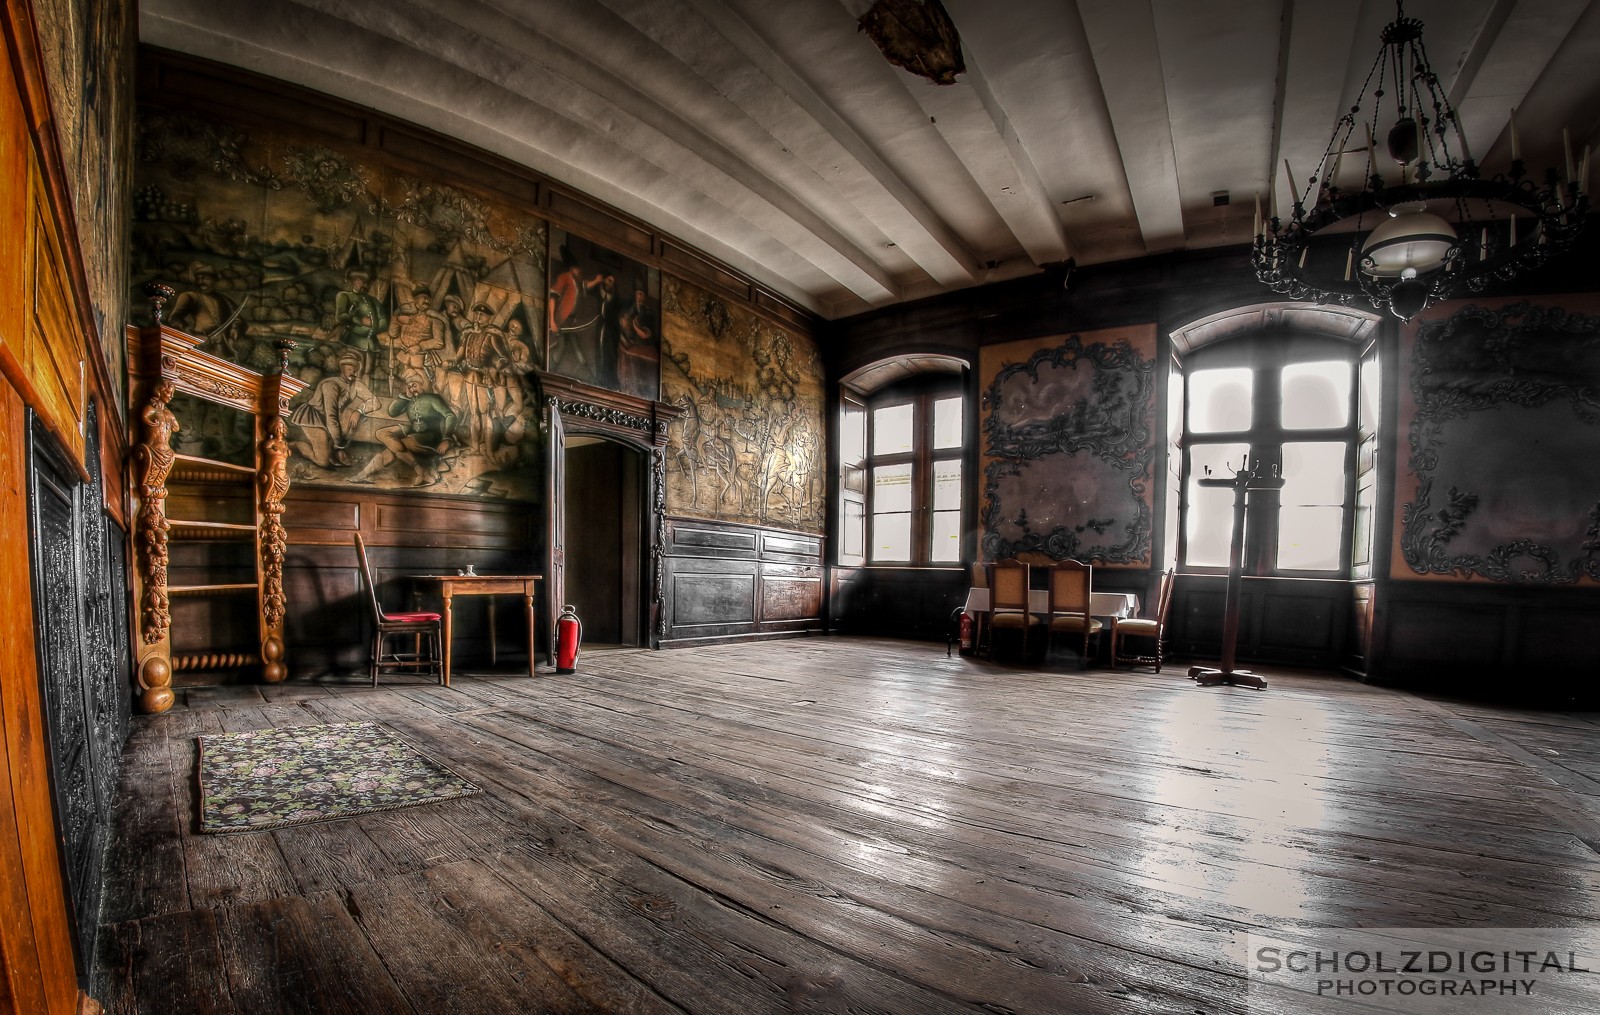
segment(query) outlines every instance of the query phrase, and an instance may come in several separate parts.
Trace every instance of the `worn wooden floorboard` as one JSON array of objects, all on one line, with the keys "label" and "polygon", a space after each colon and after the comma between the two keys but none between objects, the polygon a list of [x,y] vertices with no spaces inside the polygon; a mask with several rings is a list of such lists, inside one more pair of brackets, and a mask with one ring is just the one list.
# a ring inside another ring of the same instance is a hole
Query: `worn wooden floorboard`
[{"label": "worn wooden floorboard", "polygon": [[[866,956],[879,964],[912,971],[929,988],[1004,1009],[1034,1010],[1045,997],[1073,996],[1073,1010],[1192,1011],[1197,1001],[1227,986],[1222,976],[1197,991],[1193,969],[1172,969],[1163,975],[1142,943],[1125,937],[1127,949],[1090,953],[1042,917],[1041,894],[1028,898],[1026,906],[996,906],[993,886],[1005,883],[1005,873],[982,875],[947,862],[920,871],[907,850],[875,845],[864,852],[888,854],[890,863],[834,861],[766,834],[744,831],[747,825],[770,830],[770,816],[754,811],[730,815],[713,796],[674,793],[667,786],[630,791],[628,774],[591,759],[592,768],[605,782],[588,785],[547,784],[529,797],[534,806],[542,793],[552,800],[587,800],[565,815],[579,821],[583,812],[606,816],[604,823],[589,822],[609,843],[628,843],[628,850],[683,883],[716,886],[719,895],[840,953]],[[1146,985],[1130,988],[1128,968],[1107,967],[1105,957],[1136,964]],[[962,961],[929,963],[920,959],[932,940],[944,954],[960,954]],[[1095,1004],[1106,990],[1119,995],[1116,1009]],[[1182,966],[1196,952],[1179,948],[1169,950]],[[957,972],[975,967],[984,971],[977,979]],[[1126,1008],[1142,990],[1146,995],[1136,1007]]]},{"label": "worn wooden floorboard", "polygon": [[[1165,754],[1151,757],[1119,747],[1091,752],[1081,739],[1070,754],[1036,745],[1054,735],[1077,736],[1075,728],[1034,734],[1035,748],[1015,760],[1002,754],[978,764],[963,762],[942,738],[893,733],[905,755],[889,755],[860,735],[852,745],[847,726],[829,727],[813,722],[804,734],[791,733],[793,723],[730,726],[701,716],[630,714],[608,707],[596,723],[589,699],[541,705],[540,717],[575,716],[586,728],[613,728],[622,736],[646,736],[658,740],[652,731],[667,721],[708,737],[713,749],[736,750],[739,743],[813,752],[870,776],[860,758],[872,758],[873,768],[898,768],[897,776],[966,785],[977,779],[1000,776],[1022,788],[1035,780],[1059,783],[1093,796],[1135,796],[1152,779],[1160,778],[1199,807],[1211,798],[1218,780],[1245,776],[1247,766],[1225,758]],[[1390,814],[1391,803],[1372,804],[1370,790],[1318,775],[1319,786],[1307,787],[1309,777],[1281,771],[1290,759],[1277,757],[1271,773],[1251,772],[1255,791],[1247,802],[1252,813],[1305,795],[1307,788],[1347,795],[1346,810],[1366,807],[1374,816]],[[1464,814],[1479,810],[1481,793],[1466,798],[1429,793],[1430,805],[1454,807]],[[1507,817],[1528,825],[1538,816],[1531,807]],[[1492,774],[1494,778],[1521,774],[1513,762],[1499,761],[1505,772]],[[1090,756],[1100,758],[1100,767],[1084,766]],[[1482,757],[1479,763],[1491,766],[1497,759]]]},{"label": "worn wooden floorboard", "polygon": [[341,893],[323,892],[300,896],[289,896],[221,910],[219,917],[228,990],[235,1009],[240,1012],[320,1012],[360,1015],[377,1011],[405,1011],[410,1003],[389,971],[389,956],[380,952],[359,930]]},{"label": "worn wooden floorboard", "polygon": [[[936,867],[947,858],[970,853],[965,866],[979,871],[992,868],[1016,850],[1019,837],[1028,838],[1033,861],[1053,864],[1059,876],[1072,878],[1082,894],[1094,894],[1083,885],[1102,887],[1112,895],[1111,907],[1121,906],[1126,884],[1144,884],[1147,889],[1190,887],[1204,892],[1208,873],[1224,867],[1215,854],[1203,865],[1154,827],[1146,841],[1127,853],[1085,850],[1086,829],[1062,827],[1039,815],[1004,827],[1008,814],[1001,808],[983,823],[968,819],[927,823],[898,819],[893,812],[861,813],[848,804],[832,809],[800,792],[774,798],[780,790],[769,778],[758,789],[734,775],[715,776],[663,764],[664,796],[671,798],[673,785],[693,785],[701,789],[693,803],[696,813],[726,815],[729,825],[760,826],[769,837],[783,836],[802,848],[822,832],[837,835],[840,849],[857,865],[869,858],[931,884],[943,884],[945,872]],[[1290,861],[1309,867],[1319,879],[1353,880],[1366,885],[1384,879],[1383,865],[1365,854],[1351,856],[1319,841],[1285,841],[1265,835],[1243,847],[1254,851],[1256,877],[1237,891],[1235,901],[1253,901],[1267,909],[1234,913],[1241,922],[1268,915],[1284,921],[1331,920],[1337,913],[1303,911],[1309,901],[1271,889],[1293,873]],[[1455,873],[1460,866],[1434,861],[1439,876],[1452,886],[1449,903],[1502,904],[1526,899],[1524,880],[1539,883],[1538,873],[1530,866],[1493,868],[1464,882]],[[1387,882],[1373,898],[1397,894],[1416,909],[1427,896],[1415,873],[1425,858],[1410,854],[1404,864],[1388,867]],[[603,774],[612,787],[640,785],[641,778],[611,767],[596,747],[569,769]],[[527,720],[509,726],[506,737],[532,749],[556,750],[553,732],[541,741],[518,735],[528,728]],[[881,847],[849,853],[842,844],[860,841],[863,831],[871,831]],[[627,812],[644,809],[649,793],[623,803]],[[1269,865],[1268,850],[1279,850],[1285,863]],[[582,793],[583,786],[568,785],[563,794]],[[1161,903],[1167,910],[1180,903],[1174,898]],[[915,870],[924,859],[936,869]],[[917,855],[904,848],[915,844]]]},{"label": "worn wooden floorboard", "polygon": [[[451,689],[412,679],[370,688],[364,679],[187,689],[174,712],[134,720],[113,841],[94,992],[111,1012],[527,1012],[1244,1013],[1244,936],[1255,930],[1303,937],[1332,926],[1562,927],[1600,922],[1600,726],[1593,715],[1518,711],[1395,692],[1316,673],[1270,673],[1268,691],[1193,685],[1182,672],[1077,670],[1066,652],[1047,670],[946,656],[942,645],[870,639],[812,638],[685,650],[586,654],[576,675],[458,675]],[[358,720],[380,722],[484,790],[471,798],[253,833],[197,834],[196,735]],[[1298,997],[1253,993],[1251,1013],[1303,1011]]]},{"label": "worn wooden floorboard", "polygon": [[[1351,877],[1370,882],[1383,876],[1383,866],[1373,862],[1371,845],[1358,839],[1352,842],[1350,829],[1340,833],[1336,842],[1308,842],[1306,838],[1327,839],[1336,837],[1311,829],[1300,829],[1298,835],[1288,839],[1279,827],[1301,821],[1306,815],[1295,815],[1295,799],[1309,794],[1298,788],[1277,786],[1264,779],[1257,782],[1249,799],[1256,814],[1230,817],[1243,830],[1257,829],[1250,841],[1258,865],[1265,861],[1259,845],[1276,842],[1294,850],[1293,862],[1304,863],[1299,851],[1309,848],[1328,855],[1324,867],[1347,855],[1346,870],[1317,869],[1317,874]],[[991,794],[1017,798],[1017,802],[1040,797],[1049,787],[1020,788],[1009,784],[982,787],[974,800],[953,800],[945,793],[941,809],[932,819],[937,823],[960,822],[989,806]],[[1461,845],[1455,836],[1434,835],[1425,831],[1439,847],[1431,857],[1427,851],[1408,846],[1404,862],[1389,872],[1400,879],[1400,888],[1415,884],[1414,870],[1420,865],[1452,870],[1459,867]],[[1548,865],[1537,864],[1524,857],[1528,837],[1525,830],[1517,839],[1513,858],[1475,855],[1476,864],[1491,868],[1484,872],[1495,885],[1515,886],[1520,876],[1547,876]],[[1080,825],[1083,814],[1101,820],[1119,818],[1114,808],[1138,796],[1132,788],[1122,787],[1116,794],[1055,790],[1059,797],[1070,804],[1069,811]],[[713,745],[698,760],[698,765],[717,771],[717,760],[709,755],[735,750],[743,735],[728,729],[710,730],[695,725],[702,743]],[[1185,802],[1168,807],[1156,817],[1181,815],[1199,805],[1188,802],[1210,800],[1219,792],[1199,779],[1193,791],[1185,790],[1173,776],[1162,776]],[[1143,856],[1160,836],[1160,829],[1144,828],[1136,853],[1128,854],[1129,842],[1111,842],[1098,851],[1112,862],[1130,855]],[[633,750],[655,749],[659,740],[645,725],[630,731],[612,734],[613,741],[630,743]],[[1355,799],[1346,807],[1347,813],[1363,809],[1388,820],[1394,812],[1394,800],[1377,803]],[[1437,795],[1420,801],[1431,825],[1439,825],[1438,818],[1450,810]],[[726,773],[771,767],[761,756],[734,761],[719,770]],[[607,712],[581,735],[604,736],[615,724],[617,712]],[[539,712],[545,721],[562,721],[571,703],[551,703]],[[1510,819],[1531,826],[1531,812],[1525,806],[1511,810]],[[870,798],[871,784],[856,782],[845,795]],[[920,774],[922,783],[939,782],[935,770],[922,766],[920,772],[905,773],[913,778]],[[905,801],[865,800],[869,806],[913,807]],[[1461,814],[1467,819],[1482,811],[1476,804]],[[1100,803],[1112,804],[1112,813],[1095,813]],[[1003,810],[1016,804],[1007,798],[994,806]],[[808,771],[797,777],[803,780],[815,780],[816,771]],[[964,775],[961,780],[983,781],[982,774]],[[1073,828],[1072,838],[1087,838],[1082,829]],[[819,767],[828,768],[832,760],[813,759]],[[843,778],[847,782],[855,768],[846,765]],[[1561,871],[1562,876],[1577,878],[1582,872]],[[765,733],[761,736],[780,740],[783,734]],[[1048,825],[1042,821],[1033,831],[1043,831]],[[532,725],[537,725],[530,712],[525,718]],[[967,816],[950,817],[955,810]],[[1125,825],[1128,814],[1119,815]],[[1185,772],[1175,774],[1192,780]],[[1208,821],[1216,816],[1201,814]],[[1558,836],[1568,842],[1571,836]],[[1180,841],[1174,848],[1185,848]],[[1494,832],[1497,841],[1504,837]]]}]

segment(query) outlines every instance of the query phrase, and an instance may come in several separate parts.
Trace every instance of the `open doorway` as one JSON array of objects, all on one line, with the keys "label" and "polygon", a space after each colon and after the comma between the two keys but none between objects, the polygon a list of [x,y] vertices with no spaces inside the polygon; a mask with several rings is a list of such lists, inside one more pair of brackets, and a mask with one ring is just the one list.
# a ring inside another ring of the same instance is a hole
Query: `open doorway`
[{"label": "open doorway", "polygon": [[574,607],[584,627],[583,650],[646,645],[642,604],[646,590],[643,571],[644,500],[646,457],[641,450],[603,438],[573,435],[565,437],[565,488],[563,508],[565,536],[564,601]]}]

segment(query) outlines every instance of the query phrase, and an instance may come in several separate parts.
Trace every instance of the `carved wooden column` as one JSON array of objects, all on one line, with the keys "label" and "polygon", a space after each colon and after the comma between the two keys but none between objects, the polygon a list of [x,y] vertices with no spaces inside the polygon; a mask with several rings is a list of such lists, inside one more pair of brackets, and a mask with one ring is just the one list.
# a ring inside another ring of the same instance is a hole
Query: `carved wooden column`
[{"label": "carved wooden column", "polygon": [[274,372],[264,378],[257,421],[258,432],[263,434],[258,456],[257,558],[261,603],[260,639],[264,681],[271,683],[281,682],[288,674],[284,658],[284,625],[286,606],[283,584],[283,568],[286,551],[287,535],[282,519],[285,498],[289,489],[288,461],[290,450],[286,437],[285,415],[289,396],[281,383],[294,342],[284,339],[277,341],[277,364]]},{"label": "carved wooden column", "polygon": [[[146,343],[140,347],[140,360],[132,365],[145,379],[134,399],[139,421],[131,450],[133,483],[136,613],[137,632],[135,670],[139,708],[146,713],[162,713],[171,707],[170,606],[167,591],[168,533],[170,527],[165,513],[166,479],[176,458],[169,441],[180,426],[168,406],[174,392],[175,360],[161,352],[159,343]],[[152,283],[147,289],[156,325],[159,329],[165,303],[174,293],[171,287]]]}]

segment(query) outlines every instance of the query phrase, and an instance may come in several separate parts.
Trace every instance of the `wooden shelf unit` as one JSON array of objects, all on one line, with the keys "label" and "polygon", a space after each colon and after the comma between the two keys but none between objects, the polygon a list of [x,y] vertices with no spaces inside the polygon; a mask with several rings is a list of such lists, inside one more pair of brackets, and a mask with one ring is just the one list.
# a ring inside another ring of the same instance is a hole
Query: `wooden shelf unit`
[{"label": "wooden shelf unit", "polygon": [[[173,672],[250,669],[259,666],[261,680],[277,683],[285,678],[283,563],[287,539],[282,520],[284,497],[289,487],[285,419],[289,399],[305,388],[305,383],[284,373],[292,343],[278,342],[278,367],[265,375],[199,350],[203,338],[160,324],[160,311],[172,292],[164,287],[150,287],[156,325],[127,328],[134,431],[129,470],[134,518],[137,706],[149,714],[171,708]],[[170,443],[178,424],[167,404],[178,392],[249,414],[254,420],[254,464],[247,466],[176,453]],[[258,615],[258,644],[247,652],[236,646],[205,646],[196,651],[173,651],[171,600],[242,596],[253,594]],[[170,544],[253,542],[254,582],[228,580],[232,575],[191,583],[169,584]],[[170,483],[181,491],[184,512],[219,511],[230,499],[206,496],[209,487],[231,493],[233,519],[208,517],[171,518],[165,513]],[[240,521],[243,499],[250,503],[251,522]]]}]

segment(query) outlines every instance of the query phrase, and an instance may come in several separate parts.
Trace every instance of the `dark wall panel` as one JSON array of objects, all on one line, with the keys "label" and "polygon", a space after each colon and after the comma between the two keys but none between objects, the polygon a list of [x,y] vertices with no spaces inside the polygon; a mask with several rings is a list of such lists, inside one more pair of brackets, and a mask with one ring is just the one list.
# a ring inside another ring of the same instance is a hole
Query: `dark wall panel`
[{"label": "dark wall panel", "polygon": [[964,603],[970,582],[969,571],[964,568],[865,568],[837,569],[832,610],[835,626],[844,633],[943,640],[953,611]]},{"label": "dark wall panel", "polygon": [[1335,622],[1337,617],[1342,622],[1344,602],[1342,598],[1327,594],[1325,589],[1322,594],[1297,594],[1283,593],[1261,597],[1262,633],[1260,643],[1264,649],[1314,653],[1321,659],[1333,660],[1336,641],[1343,625]]},{"label": "dark wall panel", "polygon": [[[1236,651],[1240,660],[1335,668],[1344,656],[1349,627],[1349,582],[1266,578],[1245,578],[1241,592],[1240,621]],[[1179,575],[1169,619],[1170,650],[1174,656],[1212,661],[1220,655],[1226,596],[1225,576]]]},{"label": "dark wall panel", "polygon": [[664,547],[666,628],[661,646],[822,631],[824,603],[823,541],[820,537],[732,523],[687,519],[669,519]]},{"label": "dark wall panel", "polygon": [[1389,662],[1393,665],[1411,665],[1475,667],[1498,660],[1505,637],[1505,610],[1495,605],[1455,605],[1443,603],[1411,602],[1395,605],[1391,621]]},{"label": "dark wall panel", "polygon": [[674,633],[688,634],[690,628],[737,624],[752,624],[756,621],[755,602],[756,576],[752,573],[718,573],[687,569],[699,566],[685,563],[671,570],[671,587],[673,604],[672,627]]},{"label": "dark wall panel", "polygon": [[1519,611],[1520,627],[1518,633],[1521,659],[1531,667],[1549,667],[1555,672],[1569,674],[1600,674],[1600,653],[1596,646],[1600,639],[1595,630],[1600,602],[1586,609],[1573,607],[1525,610]]},{"label": "dark wall panel", "polygon": [[[411,581],[409,575],[451,573],[472,564],[479,573],[542,573],[534,531],[537,505],[411,494],[363,493],[305,487],[290,490],[285,517],[289,540],[284,576],[288,612],[286,634],[290,678],[365,670],[371,632],[370,613],[361,584],[353,538],[358,531],[366,542],[381,604],[387,609],[439,609],[438,585]],[[489,659],[487,610],[494,609],[500,660],[525,663],[523,606],[515,596],[457,598],[453,656],[465,666]]]},{"label": "dark wall panel", "polygon": [[764,564],[761,571],[762,591],[761,617],[765,621],[791,621],[815,618],[821,616],[822,598],[821,568],[778,564]]},{"label": "dark wall panel", "polygon": [[1596,616],[1600,618],[1600,590],[1584,587],[1560,589],[1519,587],[1502,584],[1413,581],[1380,584],[1373,622],[1374,645],[1384,645],[1383,653],[1375,650],[1366,675],[1377,681],[1427,689],[1434,692],[1486,696],[1564,706],[1579,704],[1592,707],[1600,702],[1600,639],[1592,635]]}]

